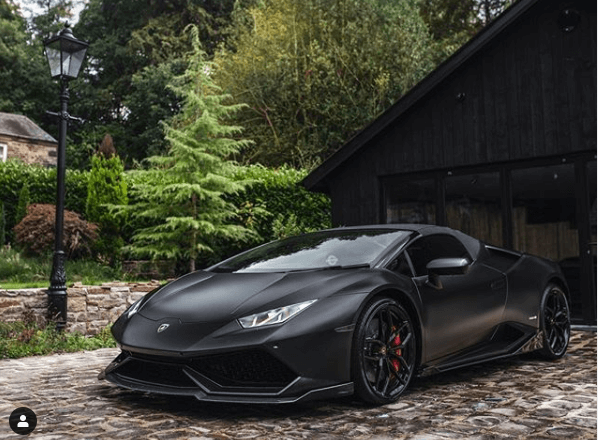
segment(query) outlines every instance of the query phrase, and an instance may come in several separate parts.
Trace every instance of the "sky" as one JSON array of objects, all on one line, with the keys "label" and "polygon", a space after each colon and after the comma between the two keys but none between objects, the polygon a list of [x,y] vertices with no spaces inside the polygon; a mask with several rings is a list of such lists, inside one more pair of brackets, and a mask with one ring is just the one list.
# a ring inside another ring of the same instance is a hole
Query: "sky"
[{"label": "sky", "polygon": [[[33,16],[38,14],[42,10],[36,4],[35,0],[15,0],[14,2],[18,5],[24,17],[28,20]],[[73,0],[74,10],[74,15],[73,19],[69,23],[72,25],[76,24],[78,20],[80,12],[85,7],[86,0]]]}]

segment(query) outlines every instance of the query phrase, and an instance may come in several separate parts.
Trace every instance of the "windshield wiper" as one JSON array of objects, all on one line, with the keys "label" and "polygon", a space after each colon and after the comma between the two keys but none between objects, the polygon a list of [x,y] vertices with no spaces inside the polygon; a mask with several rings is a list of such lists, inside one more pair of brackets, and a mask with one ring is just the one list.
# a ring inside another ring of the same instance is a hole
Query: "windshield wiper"
[{"label": "windshield wiper", "polygon": [[289,272],[312,271],[335,270],[345,270],[363,268],[371,268],[370,264],[362,263],[363,264],[345,265],[337,265],[321,267],[294,269],[285,270],[284,272]]},{"label": "windshield wiper", "polygon": [[365,268],[369,268],[371,267],[369,263],[360,263],[362,264],[344,265],[340,265],[330,266],[325,269],[352,269]]},{"label": "windshield wiper", "polygon": [[217,266],[219,267],[212,268],[210,271],[214,273],[231,273],[233,272],[233,268],[228,267],[224,266]]}]

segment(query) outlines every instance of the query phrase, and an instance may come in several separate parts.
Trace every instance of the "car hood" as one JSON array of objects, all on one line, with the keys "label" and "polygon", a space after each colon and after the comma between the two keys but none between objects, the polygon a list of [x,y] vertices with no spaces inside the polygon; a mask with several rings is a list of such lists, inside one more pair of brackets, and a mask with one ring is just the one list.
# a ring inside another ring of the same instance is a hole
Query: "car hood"
[{"label": "car hood", "polygon": [[204,271],[194,272],[168,284],[149,296],[137,312],[144,317],[153,320],[161,320],[167,318],[176,318],[181,322],[221,322],[250,314],[312,299],[316,299],[348,290],[358,291],[369,269],[343,270],[334,270],[308,271],[283,273],[216,273]]}]

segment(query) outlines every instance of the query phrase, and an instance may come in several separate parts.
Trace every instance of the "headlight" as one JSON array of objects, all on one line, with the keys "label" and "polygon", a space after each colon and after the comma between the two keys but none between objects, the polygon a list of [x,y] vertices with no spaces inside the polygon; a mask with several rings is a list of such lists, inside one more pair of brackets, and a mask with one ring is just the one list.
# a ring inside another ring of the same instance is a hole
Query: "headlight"
[{"label": "headlight", "polygon": [[318,300],[311,300],[259,313],[241,318],[238,319],[239,324],[244,328],[253,328],[284,323],[285,322],[305,309]]},{"label": "headlight", "polygon": [[143,303],[147,302],[151,297],[163,288],[166,284],[159,286],[154,289],[140,298],[127,309],[123,314],[127,314],[127,318],[131,318],[135,313],[137,313]]},{"label": "headlight", "polygon": [[138,300],[126,311],[127,317],[127,318],[131,318],[131,316],[135,314],[138,310],[142,301],[143,297]]}]

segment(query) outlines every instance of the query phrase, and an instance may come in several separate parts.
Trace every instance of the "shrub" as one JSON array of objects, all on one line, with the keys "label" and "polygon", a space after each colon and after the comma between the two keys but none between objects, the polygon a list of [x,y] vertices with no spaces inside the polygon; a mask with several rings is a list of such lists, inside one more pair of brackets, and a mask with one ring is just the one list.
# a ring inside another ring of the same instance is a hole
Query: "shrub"
[{"label": "shrub", "polygon": [[16,210],[14,224],[18,224],[27,214],[27,208],[30,204],[30,195],[29,186],[26,181],[19,193],[18,200],[17,208]]},{"label": "shrub", "polygon": [[[28,214],[14,229],[16,241],[29,253],[40,255],[51,251],[53,247],[55,234],[55,219],[56,209],[54,205],[40,204],[33,204],[28,207]],[[87,222],[73,211],[64,210],[63,247],[69,258],[78,256],[89,255],[92,243],[97,237],[97,225]]]},{"label": "shrub", "polygon": [[[8,241],[12,241],[12,232],[15,225],[15,218],[21,189],[27,184],[30,195],[30,203],[37,203],[54,204],[56,197],[56,168],[45,168],[41,166],[25,164],[19,160],[12,159],[5,162],[0,162],[0,200],[5,206],[6,231]],[[87,188],[88,172],[76,170],[66,170],[65,191],[65,208],[77,212],[85,212],[85,206],[87,194]]]},{"label": "shrub", "polygon": [[304,233],[316,231],[316,228],[308,228],[299,226],[299,223],[296,215],[293,213],[288,216],[289,217],[285,217],[281,214],[278,214],[272,223],[272,228],[273,234],[275,239],[281,239],[297,235]]},{"label": "shrub", "polygon": [[263,211],[254,215],[252,219],[255,229],[266,242],[277,238],[277,233],[273,227],[275,219],[283,222],[287,219],[293,224],[291,228],[295,234],[331,227],[331,214],[330,199],[324,194],[310,192],[302,186],[301,182],[308,172],[304,170],[299,170],[286,166],[275,169],[269,169],[259,165],[254,165],[245,168],[238,174],[238,178],[252,180],[253,184],[237,196],[237,202],[242,205],[248,203],[252,206],[263,208]]},{"label": "shrub", "polygon": [[0,202],[0,247],[1,249],[4,245],[6,241],[6,222],[4,204],[1,200]]},{"label": "shrub", "polygon": [[93,156],[91,160],[92,166],[89,176],[86,205],[86,219],[99,225],[99,237],[94,246],[94,250],[104,258],[113,263],[119,260],[124,242],[120,234],[120,222],[113,212],[108,209],[106,205],[124,205],[128,204],[127,193],[127,185],[124,175],[124,165],[118,156],[106,157],[98,154]]}]

